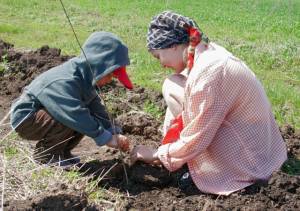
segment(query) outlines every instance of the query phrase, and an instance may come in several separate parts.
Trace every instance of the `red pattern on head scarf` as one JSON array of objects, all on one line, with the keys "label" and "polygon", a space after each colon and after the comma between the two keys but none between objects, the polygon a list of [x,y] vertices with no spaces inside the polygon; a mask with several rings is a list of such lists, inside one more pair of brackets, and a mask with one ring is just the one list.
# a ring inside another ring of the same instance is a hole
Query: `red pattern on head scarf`
[{"label": "red pattern on head scarf", "polygon": [[188,27],[187,29],[189,36],[188,56],[187,66],[188,70],[191,70],[193,66],[194,62],[194,58],[195,50],[196,46],[201,42],[201,32],[196,28],[192,27]]}]

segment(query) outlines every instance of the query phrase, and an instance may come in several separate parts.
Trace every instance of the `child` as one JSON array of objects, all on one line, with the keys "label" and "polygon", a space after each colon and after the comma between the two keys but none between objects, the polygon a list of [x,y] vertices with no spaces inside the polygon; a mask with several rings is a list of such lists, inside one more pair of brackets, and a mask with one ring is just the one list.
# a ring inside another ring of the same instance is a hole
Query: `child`
[{"label": "child", "polygon": [[120,128],[115,128],[109,120],[109,117],[95,89],[111,82],[112,77],[117,77],[127,88],[132,89],[132,84],[127,75],[126,70],[126,65],[129,65],[128,49],[115,34],[104,32],[94,32],[87,40],[83,46],[83,51],[80,56],[73,58],[66,62],[43,73],[33,80],[24,90],[20,98],[11,106],[11,123],[12,127],[22,138],[30,140],[37,140],[36,149],[34,155],[35,160],[41,163],[56,163],[60,166],[65,166],[78,163],[80,162],[79,158],[75,158],[70,151],[79,143],[85,134],[94,139],[98,146],[105,145],[127,151],[129,147],[129,142],[126,136],[120,135]]},{"label": "child", "polygon": [[267,180],[275,170],[279,169],[287,157],[286,148],[273,115],[269,101],[261,84],[250,69],[239,59],[234,56],[224,48],[210,41],[198,27],[194,21],[189,18],[169,11],[165,11],[153,18],[149,27],[147,39],[147,47],[151,54],[160,61],[162,66],[173,69],[175,73],[166,79],[163,86],[163,94],[168,106],[164,124],[164,136],[163,145],[156,149],[140,145],[135,148],[131,153],[132,162],[140,160],[153,164],[162,163],[169,171],[175,171],[187,163],[191,179],[201,192],[226,195],[250,185],[259,180]]}]

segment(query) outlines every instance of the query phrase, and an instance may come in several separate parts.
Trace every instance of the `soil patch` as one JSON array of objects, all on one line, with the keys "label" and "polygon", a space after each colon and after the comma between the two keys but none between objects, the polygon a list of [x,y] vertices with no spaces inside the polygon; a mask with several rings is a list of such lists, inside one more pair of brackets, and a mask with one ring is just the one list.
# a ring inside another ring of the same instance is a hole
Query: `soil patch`
[{"label": "soil patch", "polygon": [[60,210],[77,211],[82,210],[87,207],[87,198],[84,196],[69,194],[56,194],[58,195],[53,195],[37,197],[35,199],[31,199],[20,201],[13,201],[7,202],[7,203],[3,205],[9,209],[7,210]]},{"label": "soil patch", "polygon": [[[178,179],[187,169],[182,169],[172,174],[162,167],[155,167],[140,163],[130,166],[128,161],[129,155],[124,153],[124,164],[120,160],[120,155],[118,151],[105,147],[98,148],[91,139],[86,136],[73,153],[82,156],[83,162],[86,155],[92,156],[95,160],[86,162],[80,169],[86,175],[92,175],[96,178],[103,176],[103,180],[99,183],[99,187],[104,187],[112,192],[123,193],[130,196],[124,198],[126,210],[229,210],[233,209],[240,210],[272,210],[276,209],[293,210],[300,210],[300,172],[299,168],[300,148],[300,132],[287,125],[280,129],[289,149],[289,160],[281,171],[275,172],[269,181],[264,183],[258,183],[235,193],[227,197],[201,193],[193,185],[181,191],[178,185]],[[158,147],[161,139],[160,130],[162,119],[156,119],[143,111],[144,103],[148,101],[159,106],[163,111],[165,107],[161,94],[137,86],[133,91],[127,91],[118,84],[113,84],[102,90],[110,111],[127,136],[132,140],[132,145],[143,144]],[[13,46],[0,40],[0,62],[4,68],[0,73],[0,118],[9,110],[11,102],[19,96],[24,86],[28,84],[40,73],[67,60],[72,57],[60,55],[60,50],[44,46],[36,51],[22,52],[16,51]],[[5,210],[101,210],[101,207],[88,205],[86,196],[70,190],[61,190],[45,195],[40,195],[24,201],[13,201],[6,199],[5,204]],[[124,166],[128,175],[129,181],[125,180]],[[114,165],[109,174],[103,174]],[[290,175],[286,173],[292,171],[294,175]],[[104,200],[111,200],[104,196]]]}]

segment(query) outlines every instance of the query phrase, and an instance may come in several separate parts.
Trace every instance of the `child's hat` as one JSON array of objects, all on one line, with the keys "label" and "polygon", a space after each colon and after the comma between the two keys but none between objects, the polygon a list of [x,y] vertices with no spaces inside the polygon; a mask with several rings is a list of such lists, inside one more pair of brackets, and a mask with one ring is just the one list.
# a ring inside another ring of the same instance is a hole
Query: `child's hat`
[{"label": "child's hat", "polygon": [[120,67],[115,70],[114,69],[113,75],[114,73],[114,77],[116,77],[125,87],[129,89],[133,89],[133,85],[131,81],[128,76],[127,72],[126,71],[126,67],[124,66],[122,67]]}]

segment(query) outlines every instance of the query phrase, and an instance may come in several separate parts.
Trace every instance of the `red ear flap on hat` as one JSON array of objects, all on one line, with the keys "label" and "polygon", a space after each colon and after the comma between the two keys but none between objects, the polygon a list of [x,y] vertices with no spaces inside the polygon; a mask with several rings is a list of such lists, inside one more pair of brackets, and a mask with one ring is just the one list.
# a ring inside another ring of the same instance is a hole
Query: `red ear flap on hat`
[{"label": "red ear flap on hat", "polygon": [[114,76],[127,88],[129,89],[133,89],[133,85],[128,76],[126,71],[126,67],[124,66],[122,67],[121,67],[117,69],[113,72]]}]

